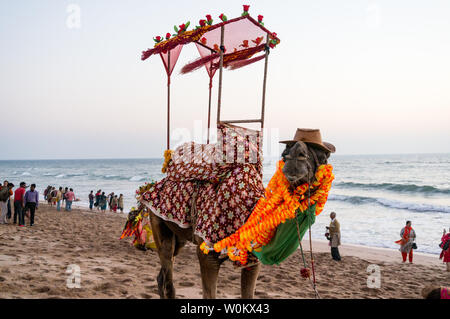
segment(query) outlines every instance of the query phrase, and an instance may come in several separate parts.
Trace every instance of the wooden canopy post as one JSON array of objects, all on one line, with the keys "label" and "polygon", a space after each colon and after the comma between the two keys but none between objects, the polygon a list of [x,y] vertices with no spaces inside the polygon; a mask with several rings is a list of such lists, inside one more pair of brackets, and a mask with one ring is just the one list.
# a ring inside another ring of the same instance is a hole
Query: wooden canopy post
[{"label": "wooden canopy post", "polygon": [[267,77],[268,59],[270,51],[269,43],[270,37],[269,39],[269,34],[267,34],[266,39],[265,58],[264,74],[263,83],[262,103],[261,120],[261,131],[264,127],[265,109],[266,85]]},{"label": "wooden canopy post", "polygon": [[167,150],[171,149],[170,148],[170,53],[171,51],[169,49],[168,54],[167,73],[168,74],[167,91]]},{"label": "wooden canopy post", "polygon": [[[210,125],[211,107],[212,89],[212,83],[213,75],[211,74],[212,72],[212,62],[211,60],[210,67],[210,71],[208,72],[209,78],[210,76],[209,89],[209,96],[208,111],[207,130],[207,144],[209,144],[210,138]],[[212,55],[215,51],[214,50],[210,50]]]},{"label": "wooden canopy post", "polygon": [[217,119],[217,124],[221,123],[220,122],[221,101],[222,89],[222,82],[223,66],[224,46],[224,27],[222,24],[221,29],[221,35],[220,54],[219,81],[218,96],[218,100]]}]

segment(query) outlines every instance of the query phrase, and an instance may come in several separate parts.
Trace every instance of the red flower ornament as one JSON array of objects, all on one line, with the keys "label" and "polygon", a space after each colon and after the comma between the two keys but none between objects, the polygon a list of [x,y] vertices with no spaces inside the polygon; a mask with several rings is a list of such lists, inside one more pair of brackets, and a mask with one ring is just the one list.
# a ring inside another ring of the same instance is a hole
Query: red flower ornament
[{"label": "red flower ornament", "polygon": [[200,22],[199,23],[201,27],[205,26],[206,24],[206,20],[202,19],[198,21]]},{"label": "red flower ornament", "polygon": [[263,17],[263,15],[258,15],[258,22],[262,23]]},{"label": "red flower ornament", "polygon": [[206,20],[208,25],[212,25],[213,21],[212,16],[208,14],[207,16],[206,14]]},{"label": "red flower ornament", "polygon": [[223,22],[226,22],[227,21],[227,17],[222,13],[219,17]]},{"label": "red flower ornament", "polygon": [[157,43],[161,42],[162,41],[162,37],[161,36],[157,36],[154,38],[152,39]]},{"label": "red flower ornament", "polygon": [[171,36],[171,34],[170,33],[166,33],[166,40],[168,40]]}]

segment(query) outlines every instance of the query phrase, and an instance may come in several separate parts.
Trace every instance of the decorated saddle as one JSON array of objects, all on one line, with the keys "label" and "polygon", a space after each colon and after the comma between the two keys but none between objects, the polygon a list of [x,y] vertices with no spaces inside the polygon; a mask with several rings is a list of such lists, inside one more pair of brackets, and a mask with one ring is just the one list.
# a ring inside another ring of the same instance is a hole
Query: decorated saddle
[{"label": "decorated saddle", "polygon": [[243,225],[249,216],[258,200],[264,193],[262,178],[261,132],[227,124],[219,124],[218,129],[218,142],[214,144],[198,144],[191,142],[183,144],[170,153],[170,158],[165,168],[167,176],[158,182],[147,184],[138,191],[138,200],[154,213],[162,219],[176,223],[179,227],[186,228],[193,227],[194,233],[211,245],[231,235]]}]

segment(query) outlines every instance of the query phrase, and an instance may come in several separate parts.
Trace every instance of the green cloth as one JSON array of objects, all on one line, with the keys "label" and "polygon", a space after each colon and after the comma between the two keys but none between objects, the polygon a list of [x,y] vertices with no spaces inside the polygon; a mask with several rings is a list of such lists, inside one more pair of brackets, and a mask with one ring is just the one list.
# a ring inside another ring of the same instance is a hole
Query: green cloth
[{"label": "green cloth", "polygon": [[[267,245],[263,246],[260,252],[253,251],[253,253],[263,264],[268,265],[279,264],[292,254],[299,246],[299,241],[295,219],[290,219],[278,226],[275,234],[271,241]],[[301,239],[304,235],[309,228],[310,224],[313,225],[315,221],[315,211],[316,205],[313,205],[303,213],[297,212],[297,217]]]}]

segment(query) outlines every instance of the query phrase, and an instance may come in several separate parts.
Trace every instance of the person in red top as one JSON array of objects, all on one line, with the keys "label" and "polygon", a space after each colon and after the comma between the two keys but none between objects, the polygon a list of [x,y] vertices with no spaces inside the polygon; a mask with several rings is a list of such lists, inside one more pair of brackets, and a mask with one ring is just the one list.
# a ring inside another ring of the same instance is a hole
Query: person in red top
[{"label": "person in red top", "polygon": [[15,225],[18,218],[18,226],[23,227],[24,227],[24,197],[27,186],[25,182],[20,182],[20,187],[15,190],[14,195],[14,211],[13,222]]},{"label": "person in red top", "polygon": [[440,259],[444,258],[443,259],[443,262],[446,263],[447,272],[450,272],[450,232],[448,233],[447,234],[445,228],[443,231],[443,236],[441,240],[442,244],[442,249],[447,243],[447,247],[448,246],[446,250],[443,249],[440,255]]}]

